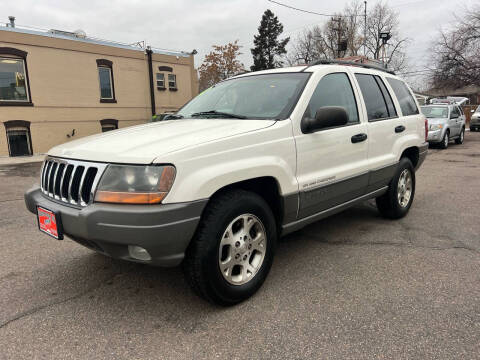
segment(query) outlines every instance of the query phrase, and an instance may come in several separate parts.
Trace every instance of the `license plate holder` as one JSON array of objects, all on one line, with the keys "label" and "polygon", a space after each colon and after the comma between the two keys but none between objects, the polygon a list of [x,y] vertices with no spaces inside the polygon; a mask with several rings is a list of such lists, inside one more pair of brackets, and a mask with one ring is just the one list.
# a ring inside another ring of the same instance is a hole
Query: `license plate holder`
[{"label": "license plate holder", "polygon": [[38,226],[40,231],[45,233],[58,240],[63,240],[64,236],[63,235],[63,229],[60,214],[51,210],[49,210],[40,206],[37,206],[37,218]]}]

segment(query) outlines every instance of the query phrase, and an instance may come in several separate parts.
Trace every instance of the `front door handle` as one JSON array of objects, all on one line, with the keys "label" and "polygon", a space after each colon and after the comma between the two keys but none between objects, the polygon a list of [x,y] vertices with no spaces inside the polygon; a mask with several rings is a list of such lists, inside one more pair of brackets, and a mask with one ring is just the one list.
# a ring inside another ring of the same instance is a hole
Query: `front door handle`
[{"label": "front door handle", "polygon": [[367,134],[363,133],[362,133],[355,135],[351,137],[351,141],[352,143],[356,143],[364,141],[367,139]]},{"label": "front door handle", "polygon": [[395,131],[396,133],[400,133],[404,131],[405,130],[405,126],[401,125],[396,127],[395,126]]}]

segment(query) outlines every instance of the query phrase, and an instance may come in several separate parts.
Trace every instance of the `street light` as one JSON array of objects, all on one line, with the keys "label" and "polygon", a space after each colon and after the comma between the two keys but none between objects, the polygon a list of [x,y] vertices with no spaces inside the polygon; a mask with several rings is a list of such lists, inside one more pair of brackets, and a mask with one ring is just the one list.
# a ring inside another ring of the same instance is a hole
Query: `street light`
[{"label": "street light", "polygon": [[389,39],[391,39],[392,36],[391,36],[390,32],[380,32],[379,35],[380,39],[382,39],[382,43],[385,44],[386,44]]},{"label": "street light", "polygon": [[379,32],[379,37],[382,41],[382,61],[384,65],[385,69],[387,67],[386,64],[385,60],[386,56],[386,45],[389,39],[391,39],[392,35],[391,36],[390,32]]}]

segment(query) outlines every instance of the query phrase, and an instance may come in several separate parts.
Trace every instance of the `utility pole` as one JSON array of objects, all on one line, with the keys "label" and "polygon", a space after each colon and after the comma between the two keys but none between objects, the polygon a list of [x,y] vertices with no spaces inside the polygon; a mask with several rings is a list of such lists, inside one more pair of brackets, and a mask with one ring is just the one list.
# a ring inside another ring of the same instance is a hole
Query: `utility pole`
[{"label": "utility pole", "polygon": [[367,52],[366,42],[367,30],[367,1],[364,1],[364,40],[363,44],[364,48],[364,55],[366,58]]}]

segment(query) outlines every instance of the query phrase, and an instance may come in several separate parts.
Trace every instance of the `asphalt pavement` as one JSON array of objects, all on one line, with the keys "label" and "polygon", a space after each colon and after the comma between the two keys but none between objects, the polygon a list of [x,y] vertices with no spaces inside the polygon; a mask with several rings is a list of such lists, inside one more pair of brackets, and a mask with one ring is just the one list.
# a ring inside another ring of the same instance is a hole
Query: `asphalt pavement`
[{"label": "asphalt pavement", "polygon": [[430,149],[426,162],[417,173],[417,187],[413,205],[407,217],[396,221],[382,219],[371,201],[309,226],[287,237],[280,242],[272,270],[264,285],[254,297],[233,308],[221,308],[209,304],[194,295],[185,282],[180,268],[164,269],[114,260],[95,253],[69,240],[57,241],[39,232],[35,217],[26,210],[23,200],[24,191],[39,180],[39,163],[0,166],[0,359],[339,359],[480,359],[480,133],[468,132],[463,145],[451,144],[447,150]]}]

